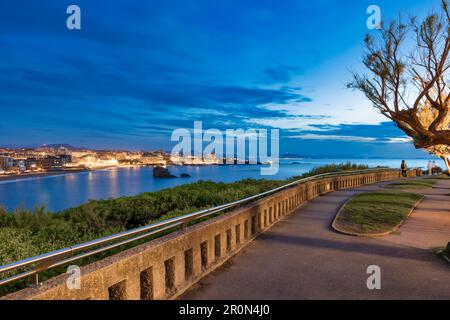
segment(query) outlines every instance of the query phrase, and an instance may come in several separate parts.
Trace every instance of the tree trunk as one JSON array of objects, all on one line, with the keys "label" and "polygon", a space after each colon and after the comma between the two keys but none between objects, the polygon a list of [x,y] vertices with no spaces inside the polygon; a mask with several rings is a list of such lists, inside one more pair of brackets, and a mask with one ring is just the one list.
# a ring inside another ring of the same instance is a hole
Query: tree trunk
[{"label": "tree trunk", "polygon": [[445,155],[441,157],[444,161],[446,165],[447,169],[447,173],[450,174],[450,155]]}]

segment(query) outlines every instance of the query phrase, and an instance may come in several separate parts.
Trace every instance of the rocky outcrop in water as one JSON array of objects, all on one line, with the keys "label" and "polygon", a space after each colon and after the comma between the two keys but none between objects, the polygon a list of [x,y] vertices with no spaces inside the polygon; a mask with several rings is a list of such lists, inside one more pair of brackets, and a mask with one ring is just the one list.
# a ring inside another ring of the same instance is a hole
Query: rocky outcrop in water
[{"label": "rocky outcrop in water", "polygon": [[160,166],[157,166],[153,167],[153,177],[158,178],[176,178],[176,176],[172,175],[167,168],[165,168]]}]

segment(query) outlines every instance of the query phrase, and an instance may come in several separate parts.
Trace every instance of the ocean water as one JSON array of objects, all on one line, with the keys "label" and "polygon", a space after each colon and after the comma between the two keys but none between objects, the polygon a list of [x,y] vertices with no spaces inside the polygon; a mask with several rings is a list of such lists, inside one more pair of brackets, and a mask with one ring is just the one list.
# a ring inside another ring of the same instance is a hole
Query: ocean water
[{"label": "ocean water", "polygon": [[[259,165],[203,166],[169,167],[169,171],[178,177],[182,173],[188,173],[191,178],[155,179],[152,175],[152,168],[148,167],[124,168],[116,168],[94,171],[11,181],[0,181],[0,205],[4,206],[9,210],[13,210],[19,206],[30,208],[37,206],[45,206],[48,210],[56,211],[76,206],[86,202],[90,199],[104,199],[135,195],[144,192],[154,191],[200,180],[207,180],[227,182],[231,182],[247,178],[262,179],[283,179],[302,174],[316,167],[326,164],[347,162],[347,159],[282,159],[279,171],[275,176],[261,176]],[[401,159],[351,159],[351,163],[365,164],[371,167],[386,166],[393,168],[399,168]],[[407,163],[409,167],[426,167],[428,160],[424,159],[408,159]],[[443,161],[436,160],[437,166],[445,167]]]}]

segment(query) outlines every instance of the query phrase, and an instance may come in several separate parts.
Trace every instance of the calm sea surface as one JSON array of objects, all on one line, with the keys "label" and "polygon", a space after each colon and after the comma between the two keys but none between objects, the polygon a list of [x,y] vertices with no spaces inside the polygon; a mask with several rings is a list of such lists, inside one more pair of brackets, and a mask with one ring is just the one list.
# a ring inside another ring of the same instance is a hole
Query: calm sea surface
[{"label": "calm sea surface", "polygon": [[[274,176],[261,176],[259,166],[239,165],[224,166],[180,167],[169,167],[170,172],[178,176],[182,173],[188,173],[191,178],[154,179],[152,175],[152,168],[148,167],[136,168],[118,168],[96,171],[76,173],[64,175],[26,179],[14,181],[0,181],[0,204],[11,210],[21,205],[31,208],[44,205],[47,209],[55,211],[80,205],[91,199],[106,199],[134,195],[145,192],[158,190],[200,180],[206,180],[230,182],[248,178],[284,179],[301,174],[321,165],[333,163],[342,163],[349,160],[343,159],[282,159],[278,174]],[[401,159],[352,159],[351,163],[366,164],[372,167],[380,165],[396,168],[400,166]],[[411,159],[406,162],[411,167],[426,167],[428,160],[422,159]],[[444,168],[444,161],[437,160],[436,164]]]}]

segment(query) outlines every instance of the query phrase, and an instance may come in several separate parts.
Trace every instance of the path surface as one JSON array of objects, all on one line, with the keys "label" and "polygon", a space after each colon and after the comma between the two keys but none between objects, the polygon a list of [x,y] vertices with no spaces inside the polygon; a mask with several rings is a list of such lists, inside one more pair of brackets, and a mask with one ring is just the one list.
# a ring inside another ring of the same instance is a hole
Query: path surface
[{"label": "path surface", "polygon": [[400,235],[396,234],[390,235],[384,238],[385,240],[418,248],[425,249],[441,247],[450,241],[450,180],[438,180],[434,188],[419,191],[426,196],[407,221],[402,226],[400,230]]},{"label": "path surface", "polygon": [[[365,186],[350,190],[334,192],[314,199],[296,212],[278,223],[255,240],[228,263],[203,279],[183,296],[182,299],[415,299],[450,299],[450,266],[445,262],[423,247],[434,246],[444,240],[441,246],[450,240],[450,230],[447,225],[449,217],[448,207],[450,202],[450,195],[447,201],[444,194],[450,193],[450,181],[441,181],[436,189],[428,190],[425,201],[408,224],[400,229],[401,235],[375,239],[352,237],[333,232],[329,227],[338,209],[349,198],[358,193],[377,189],[379,185]],[[369,265],[378,265],[381,269],[381,290],[368,290],[366,284],[368,275],[366,272]],[[414,238],[414,233],[423,233],[422,237]]]}]

